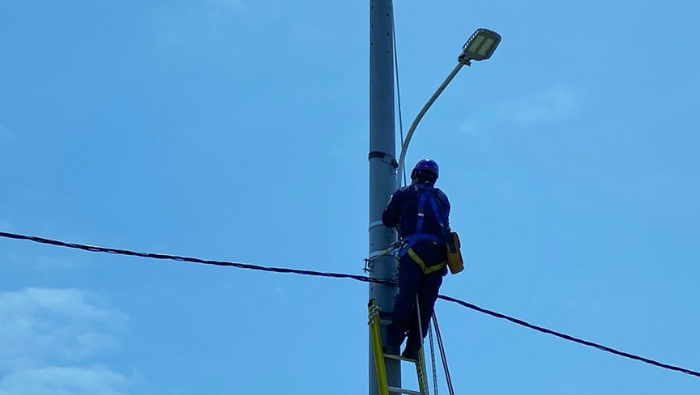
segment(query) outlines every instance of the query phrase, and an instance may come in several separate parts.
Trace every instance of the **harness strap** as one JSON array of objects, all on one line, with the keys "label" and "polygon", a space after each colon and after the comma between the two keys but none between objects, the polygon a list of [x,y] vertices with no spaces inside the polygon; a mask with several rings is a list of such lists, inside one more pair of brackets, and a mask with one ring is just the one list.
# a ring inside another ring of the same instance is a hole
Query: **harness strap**
[{"label": "harness strap", "polygon": [[445,229],[445,223],[442,217],[442,210],[438,207],[438,203],[433,195],[431,195],[430,198],[430,203],[437,220],[441,228]]},{"label": "harness strap", "polygon": [[416,243],[417,241],[422,240],[428,240],[438,242],[443,242],[445,241],[443,237],[438,236],[430,234],[418,233],[411,235],[404,238],[404,239],[409,247]]},{"label": "harness strap", "polygon": [[420,240],[427,240],[435,242],[446,242],[444,235],[440,236],[422,233],[423,229],[425,214],[425,202],[429,201],[434,214],[441,228],[444,228],[443,216],[436,200],[431,190],[421,192],[418,204],[418,213],[415,233],[404,238],[406,243],[398,255],[408,254],[412,259],[422,270],[424,275],[426,275],[441,270],[446,266],[446,262],[442,262],[428,267],[425,263],[411,247]]},{"label": "harness strap", "polygon": [[426,266],[425,262],[415,253],[412,248],[407,249],[407,253],[413,260],[422,270],[424,275],[432,273],[442,269],[446,266],[446,262],[442,262],[436,265],[430,266]]},{"label": "harness strap", "polygon": [[425,209],[426,194],[422,192],[419,199],[418,208],[417,223],[416,228],[416,232],[414,232],[418,234],[422,233],[423,225],[425,214],[424,207]]}]

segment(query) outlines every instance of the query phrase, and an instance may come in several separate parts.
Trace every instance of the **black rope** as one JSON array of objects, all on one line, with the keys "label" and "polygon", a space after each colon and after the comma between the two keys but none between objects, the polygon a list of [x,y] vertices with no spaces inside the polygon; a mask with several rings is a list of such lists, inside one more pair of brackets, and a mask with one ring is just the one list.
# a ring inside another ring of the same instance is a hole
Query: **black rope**
[{"label": "black rope", "polygon": [[454,390],[447,362],[446,355],[442,338],[435,313],[433,313],[432,322],[433,320],[433,325],[435,329],[437,340],[441,356],[442,363],[445,371],[446,381],[448,386],[448,390],[450,395],[454,395]]},{"label": "black rope", "polygon": [[[57,240],[34,236],[30,236],[5,232],[0,232],[0,237],[19,240],[24,240],[32,242],[93,252],[106,253],[155,259],[204,264],[278,273],[284,273],[323,277],[350,279],[363,282],[383,284],[389,286],[396,286],[396,282],[351,274],[314,271],[275,267],[267,267],[251,264],[222,261],[155,253],[147,253],[121,249],[101,247],[75,243],[70,243]],[[599,350],[662,368],[700,377],[700,372],[695,371],[680,367],[663,363],[650,359],[625,352],[549,329],[472,304],[449,296],[439,295],[440,299],[458,304],[464,307],[525,327],[569,341],[595,348]]]}]

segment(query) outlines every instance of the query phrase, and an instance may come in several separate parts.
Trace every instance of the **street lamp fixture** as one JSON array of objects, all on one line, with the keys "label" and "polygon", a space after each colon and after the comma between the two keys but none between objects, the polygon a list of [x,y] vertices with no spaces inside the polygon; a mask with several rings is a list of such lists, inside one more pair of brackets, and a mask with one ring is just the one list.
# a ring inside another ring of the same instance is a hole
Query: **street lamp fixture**
[{"label": "street lamp fixture", "polygon": [[474,60],[479,61],[489,59],[494,52],[501,40],[501,36],[497,33],[487,29],[477,29],[475,33],[470,37],[463,47],[463,52],[459,59],[460,62],[464,62],[468,65],[470,60]]},{"label": "street lamp fixture", "polygon": [[458,56],[458,63],[452,71],[428,101],[421,110],[413,122],[409,130],[403,143],[401,152],[399,157],[397,179],[398,177],[398,185],[401,185],[401,180],[405,165],[405,157],[409,144],[417,126],[425,114],[432,105],[447,86],[454,78],[464,65],[470,66],[472,60],[479,61],[489,59],[494,52],[501,40],[501,36],[496,32],[486,29],[481,28],[476,30],[464,45],[462,54]]}]

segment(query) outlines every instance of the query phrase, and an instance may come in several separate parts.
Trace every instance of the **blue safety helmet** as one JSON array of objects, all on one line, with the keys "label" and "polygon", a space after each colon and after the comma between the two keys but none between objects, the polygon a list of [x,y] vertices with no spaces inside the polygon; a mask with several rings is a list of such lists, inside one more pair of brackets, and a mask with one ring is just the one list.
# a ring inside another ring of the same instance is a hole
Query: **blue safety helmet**
[{"label": "blue safety helmet", "polygon": [[439,176],[439,167],[437,163],[433,160],[429,159],[423,159],[418,161],[411,173],[411,179],[413,180],[422,174],[427,175],[432,175],[434,179],[433,181],[437,180]]}]

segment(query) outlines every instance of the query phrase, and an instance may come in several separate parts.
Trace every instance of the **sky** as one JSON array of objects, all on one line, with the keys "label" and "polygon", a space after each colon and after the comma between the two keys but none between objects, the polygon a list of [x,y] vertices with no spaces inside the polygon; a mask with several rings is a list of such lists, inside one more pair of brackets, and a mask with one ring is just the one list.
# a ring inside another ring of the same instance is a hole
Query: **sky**
[{"label": "sky", "polygon": [[[82,243],[281,267],[361,274],[368,253],[369,1],[260,0],[66,1],[4,0],[0,2],[0,230]],[[456,1],[424,2],[396,1],[395,14],[404,125],[408,124],[455,65],[462,45],[477,27],[492,28],[504,37],[493,58],[462,70],[419,125],[406,159],[409,166],[427,156],[442,167],[438,184],[452,200],[452,228],[461,235],[466,270],[445,279],[441,293],[543,326],[663,362],[700,371],[700,317],[698,310],[700,267],[700,115],[696,93],[700,88],[697,7],[692,1]],[[368,386],[367,283],[90,253],[0,238],[0,395],[176,395],[366,393]],[[607,395],[698,394],[700,380],[555,338],[440,300],[436,307],[456,394]],[[403,372],[410,388],[412,370],[406,365]],[[440,375],[440,394],[448,393]]]}]

